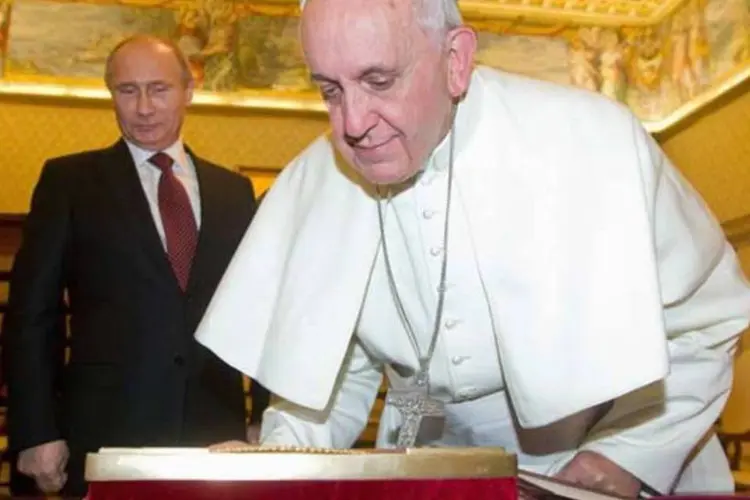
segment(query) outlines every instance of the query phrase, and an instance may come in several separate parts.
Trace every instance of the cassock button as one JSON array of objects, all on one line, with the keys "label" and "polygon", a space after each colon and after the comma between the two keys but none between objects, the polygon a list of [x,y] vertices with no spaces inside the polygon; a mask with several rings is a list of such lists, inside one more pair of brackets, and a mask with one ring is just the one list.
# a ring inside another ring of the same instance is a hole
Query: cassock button
[{"label": "cassock button", "polygon": [[437,211],[426,209],[424,211],[423,209],[422,215],[424,219],[429,220],[433,218]]},{"label": "cassock button", "polygon": [[179,367],[183,367],[185,364],[185,359],[182,355],[178,354],[174,356],[173,360],[175,365]]},{"label": "cassock button", "polygon": [[470,388],[463,390],[459,391],[457,395],[460,401],[465,401],[470,399],[476,396],[477,392],[478,391],[474,388]]},{"label": "cassock button", "polygon": [[446,329],[452,329],[460,323],[460,321],[455,319],[449,319],[445,321],[444,325]]},{"label": "cassock button", "polygon": [[470,358],[469,356],[454,356],[451,360],[453,364],[457,366],[462,364]]},{"label": "cassock button", "polygon": [[430,254],[435,257],[439,256],[442,254],[443,250],[443,248],[441,247],[432,247],[430,250]]}]

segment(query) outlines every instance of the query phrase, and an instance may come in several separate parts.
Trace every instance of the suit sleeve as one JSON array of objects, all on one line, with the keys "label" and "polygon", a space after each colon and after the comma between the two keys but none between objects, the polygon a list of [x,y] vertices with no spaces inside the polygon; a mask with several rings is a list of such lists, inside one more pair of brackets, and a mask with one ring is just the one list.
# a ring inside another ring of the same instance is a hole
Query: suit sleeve
[{"label": "suit sleeve", "polygon": [[263,444],[344,449],[351,448],[364,429],[366,425],[379,388],[382,382],[382,367],[375,363],[360,344],[354,341],[350,347],[328,408],[320,412],[308,410],[283,400],[273,401],[264,415],[260,439]]},{"label": "suit sleeve", "polygon": [[61,438],[57,420],[57,388],[59,369],[62,363],[65,338],[64,307],[64,265],[69,229],[69,204],[59,170],[46,163],[33,194],[30,211],[24,227],[22,243],[14,261],[10,282],[9,309],[3,320],[3,365],[8,388],[8,414],[9,446],[16,451]]},{"label": "suit sleeve", "polygon": [[683,466],[694,449],[711,430],[723,409],[731,388],[734,355],[739,335],[747,326],[750,315],[750,291],[733,250],[726,241],[719,225],[703,202],[650,138],[644,138],[644,160],[650,162],[657,178],[652,210],[659,277],[664,307],[664,319],[671,370],[662,382],[625,396],[615,404],[609,415],[600,424],[583,448],[600,453],[632,473],[653,489],[665,494],[674,486]]},{"label": "suit sleeve", "polygon": [[262,200],[262,196],[260,197],[256,197],[255,190],[254,186],[251,179],[246,176],[242,176],[247,186],[247,188],[252,207],[252,214],[253,216]]}]

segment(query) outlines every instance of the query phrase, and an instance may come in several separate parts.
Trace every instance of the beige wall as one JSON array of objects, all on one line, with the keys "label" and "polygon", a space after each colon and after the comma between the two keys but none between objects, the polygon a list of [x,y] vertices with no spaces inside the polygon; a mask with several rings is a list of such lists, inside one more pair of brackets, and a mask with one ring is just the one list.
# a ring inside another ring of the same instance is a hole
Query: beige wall
[{"label": "beige wall", "polygon": [[[50,157],[111,144],[119,135],[108,103],[94,101],[28,98],[0,96],[0,213],[26,212],[32,190],[44,160]],[[750,95],[748,83],[678,129],[658,137],[668,155],[694,185],[722,222],[750,215]],[[196,107],[192,109],[185,125],[186,140],[197,153],[230,168],[241,165],[280,169],[328,126],[324,115],[275,113],[227,108]],[[252,174],[258,192],[265,190],[274,178],[267,171]],[[745,269],[750,275],[750,251],[742,251],[741,255]]]},{"label": "beige wall", "polygon": [[[50,157],[111,144],[119,135],[108,103],[95,101],[23,98],[1,95],[0,100],[0,213],[17,213],[27,211],[31,193],[44,160]],[[748,83],[678,129],[658,137],[668,155],[700,192],[720,220],[724,222],[750,215],[750,95]],[[197,153],[230,168],[241,165],[280,169],[328,126],[324,115],[277,113],[227,108],[196,107],[192,109],[185,126],[186,140]],[[251,174],[259,192],[265,190],[274,178],[267,171]],[[746,270],[750,273],[750,251],[743,251],[741,255]]]},{"label": "beige wall", "polygon": [[[27,212],[30,195],[44,160],[50,157],[109,145],[118,138],[118,132],[108,103],[76,100],[35,99],[0,96],[0,213]],[[227,167],[242,165],[280,168],[326,128],[325,116],[260,113],[228,108],[193,108],[185,124],[185,138],[196,153]],[[264,175],[257,178],[259,191],[265,189],[268,179]]]},{"label": "beige wall", "polygon": [[[0,212],[26,212],[30,194],[45,158],[81,150],[108,145],[116,139],[118,133],[108,103],[77,100],[41,99],[0,96]],[[706,199],[722,222],[750,213],[750,173],[750,98],[750,85],[746,85],[682,129],[659,138],[670,156]],[[284,165],[327,126],[324,116],[315,114],[276,114],[258,111],[203,107],[192,109],[185,126],[185,137],[197,153],[228,167],[244,165],[279,168]],[[263,189],[268,178],[258,177],[259,188]]]}]

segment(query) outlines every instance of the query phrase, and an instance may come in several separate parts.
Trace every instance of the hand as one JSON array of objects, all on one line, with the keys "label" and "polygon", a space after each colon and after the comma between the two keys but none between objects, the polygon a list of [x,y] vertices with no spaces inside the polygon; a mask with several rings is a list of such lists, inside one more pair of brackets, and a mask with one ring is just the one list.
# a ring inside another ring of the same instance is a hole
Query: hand
[{"label": "hand", "polygon": [[249,425],[246,431],[246,437],[247,441],[245,442],[237,440],[226,441],[210,445],[208,450],[215,451],[222,451],[234,448],[243,448],[249,445],[259,445],[260,429],[260,425],[258,424]]},{"label": "hand", "polygon": [[55,493],[62,489],[67,480],[66,468],[69,456],[69,451],[65,440],[57,440],[20,451],[18,461],[18,470],[22,473],[33,478],[41,491],[45,493]]},{"label": "hand", "polygon": [[246,437],[248,443],[255,445],[259,444],[260,440],[261,424],[253,424],[249,426],[248,425]]},{"label": "hand", "polygon": [[641,489],[642,485],[639,479],[604,456],[592,451],[580,451],[557,475],[558,479],[600,491],[611,493],[630,498],[637,497]]},{"label": "hand", "polygon": [[236,440],[226,441],[210,445],[209,445],[208,449],[211,451],[224,451],[233,449],[238,448],[243,448],[248,446],[247,442]]}]

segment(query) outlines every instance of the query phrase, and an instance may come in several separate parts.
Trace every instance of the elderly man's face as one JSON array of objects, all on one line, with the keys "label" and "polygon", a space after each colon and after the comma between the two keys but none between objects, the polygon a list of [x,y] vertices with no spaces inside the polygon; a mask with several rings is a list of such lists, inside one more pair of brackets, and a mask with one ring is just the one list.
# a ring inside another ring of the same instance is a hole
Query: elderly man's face
[{"label": "elderly man's face", "polygon": [[302,28],[302,42],[308,64],[328,107],[336,146],[347,161],[372,183],[385,185],[403,182],[417,173],[449,127],[453,103],[468,87],[475,44],[474,34],[466,28],[458,28],[440,40],[426,34],[416,21],[411,0],[310,0],[303,13]]}]

